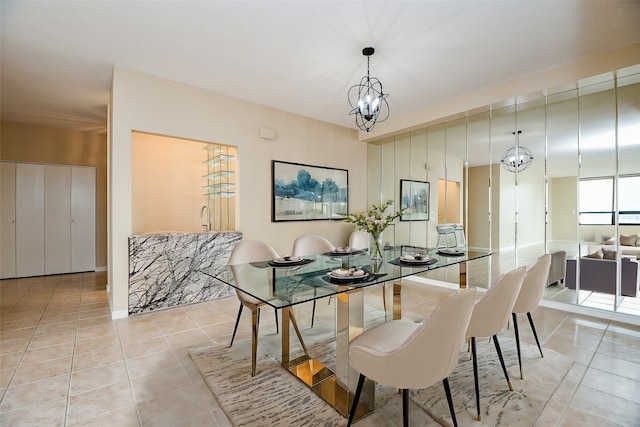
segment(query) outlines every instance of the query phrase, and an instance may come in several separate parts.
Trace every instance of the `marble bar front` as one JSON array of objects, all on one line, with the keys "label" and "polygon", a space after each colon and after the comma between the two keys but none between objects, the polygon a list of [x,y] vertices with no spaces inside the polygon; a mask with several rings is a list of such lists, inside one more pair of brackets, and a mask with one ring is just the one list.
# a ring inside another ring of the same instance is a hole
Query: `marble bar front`
[{"label": "marble bar front", "polygon": [[225,266],[236,243],[242,239],[242,233],[237,231],[209,231],[205,232],[172,232],[129,236],[129,314],[137,314],[182,305],[200,302],[232,295],[233,289],[219,281],[201,273],[201,269],[212,271]]}]

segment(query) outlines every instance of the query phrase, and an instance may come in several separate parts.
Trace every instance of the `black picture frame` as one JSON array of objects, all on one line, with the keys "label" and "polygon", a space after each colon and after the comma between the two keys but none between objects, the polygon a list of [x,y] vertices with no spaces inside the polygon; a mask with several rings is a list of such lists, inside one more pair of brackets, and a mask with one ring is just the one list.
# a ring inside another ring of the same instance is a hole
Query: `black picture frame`
[{"label": "black picture frame", "polygon": [[343,220],[341,213],[349,213],[348,198],[348,170],[328,167],[281,161],[272,160],[272,222],[327,220]]},{"label": "black picture frame", "polygon": [[406,213],[400,216],[401,221],[429,221],[429,209],[430,183],[426,181],[407,180],[403,179],[400,182],[401,209],[406,209]]}]

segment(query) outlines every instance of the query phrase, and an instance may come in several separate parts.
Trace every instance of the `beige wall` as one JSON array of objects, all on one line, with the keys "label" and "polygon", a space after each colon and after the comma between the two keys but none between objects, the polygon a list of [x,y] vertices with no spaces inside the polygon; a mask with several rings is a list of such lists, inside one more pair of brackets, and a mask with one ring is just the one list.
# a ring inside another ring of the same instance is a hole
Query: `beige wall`
[{"label": "beige wall", "polygon": [[[111,137],[110,156],[110,251],[109,282],[111,286],[111,306],[114,317],[125,315],[128,303],[128,253],[127,238],[133,231],[132,204],[132,159],[131,132],[136,131],[236,146],[238,150],[238,207],[236,223],[246,239],[259,239],[270,242],[280,254],[289,252],[296,237],[308,233],[324,235],[335,244],[345,244],[353,226],[339,221],[308,221],[271,223],[271,159],[349,169],[350,211],[366,210],[367,180],[367,144],[358,141],[356,131],[289,113],[246,102],[219,94],[122,68],[116,67],[113,74],[110,132]],[[267,140],[259,138],[259,131],[262,126],[276,131],[276,140]]]},{"label": "beige wall", "polygon": [[92,166],[96,168],[96,267],[101,270],[107,267],[107,137],[105,133],[85,132],[8,122],[2,122],[0,137],[0,159],[25,162],[60,164],[80,166]]},{"label": "beige wall", "polygon": [[489,212],[491,211],[489,207],[489,166],[479,166],[475,167],[470,167],[468,171],[468,184],[462,187],[467,190],[468,210],[468,223],[465,228],[468,247],[479,249],[490,249],[489,218]]},{"label": "beige wall", "polygon": [[203,231],[200,208],[208,203],[204,187],[207,183],[205,176],[207,172],[205,143],[136,132],[132,132],[132,234],[141,234],[162,231]]}]

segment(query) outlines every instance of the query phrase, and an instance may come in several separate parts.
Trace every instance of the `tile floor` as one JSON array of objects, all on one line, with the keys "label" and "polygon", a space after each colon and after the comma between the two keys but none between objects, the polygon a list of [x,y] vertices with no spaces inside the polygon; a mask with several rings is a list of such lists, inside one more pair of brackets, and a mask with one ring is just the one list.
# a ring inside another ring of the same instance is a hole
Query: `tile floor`
[{"label": "tile floor", "polygon": [[[0,426],[82,426],[225,426],[230,425],[187,355],[187,349],[201,345],[228,342],[238,308],[235,297],[116,320],[110,318],[105,273],[84,273],[0,281]],[[543,346],[574,358],[577,362],[560,388],[569,396],[569,405],[557,405],[552,401],[538,424],[548,426],[640,426],[640,327],[592,317],[539,307],[533,314]],[[428,312],[451,291],[406,281],[403,285],[403,310],[407,313]],[[334,304],[318,304],[316,321],[331,322]],[[261,334],[275,334],[274,316],[268,315],[261,318]],[[245,312],[237,339],[249,339],[250,317]],[[524,318],[520,328],[523,341],[535,343]],[[302,329],[308,328],[309,307],[302,307],[308,311],[297,316]],[[367,303],[377,304],[380,293],[376,290],[367,295]],[[366,418],[357,425],[367,426]],[[513,335],[510,328],[504,334]]]}]

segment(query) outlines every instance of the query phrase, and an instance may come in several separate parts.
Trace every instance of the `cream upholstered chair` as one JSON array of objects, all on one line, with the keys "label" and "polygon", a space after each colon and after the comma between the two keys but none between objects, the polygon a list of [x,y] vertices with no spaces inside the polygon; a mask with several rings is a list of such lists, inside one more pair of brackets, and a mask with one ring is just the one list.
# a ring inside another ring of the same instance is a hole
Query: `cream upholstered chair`
[{"label": "cream upholstered chair", "polygon": [[370,233],[363,231],[358,230],[354,231],[350,234],[349,242],[349,246],[354,249],[366,250],[369,249],[370,241]]},{"label": "cream upholstered chair", "polygon": [[323,237],[318,235],[302,235],[295,240],[293,245],[292,254],[294,256],[316,255],[317,254],[328,252],[335,250],[335,246],[330,241]]},{"label": "cream upholstered chair", "polygon": [[[269,245],[265,242],[252,240],[241,240],[235,246],[231,254],[227,264],[231,266],[253,262],[262,261],[267,261],[279,257],[278,253]],[[240,306],[229,347],[233,345],[234,340],[242,313],[244,307],[249,308],[252,312],[252,371],[251,375],[255,377],[256,369],[256,362],[259,322],[260,308],[266,304],[244,292],[240,291],[236,289],[236,294],[240,302]],[[245,280],[239,271],[233,270],[234,277],[237,283]],[[300,337],[294,318],[291,317],[295,329]],[[276,321],[276,327],[278,332],[278,318],[276,309],[275,313]]]},{"label": "cream upholstered chair", "polygon": [[510,390],[513,390],[504,362],[497,336],[507,323],[517,297],[521,288],[526,269],[524,266],[503,274],[475,304],[470,322],[465,335],[470,338],[472,353],[477,412],[477,418],[480,422],[480,409],[476,341],[476,337],[492,337],[506,379]]},{"label": "cream upholstered chair", "polygon": [[518,355],[518,360],[520,368],[520,376],[523,380],[523,375],[517,318],[517,314],[522,313],[526,313],[536,342],[542,358],[544,358],[531,314],[531,313],[538,305],[544,293],[547,283],[552,257],[551,255],[547,254],[539,257],[535,265],[527,271],[523,281],[522,287],[512,310],[512,315]]},{"label": "cream upholstered chair", "polygon": [[457,365],[460,351],[471,315],[476,295],[476,288],[471,288],[452,295],[438,306],[429,317],[418,322],[403,319],[390,321],[371,328],[354,339],[349,346],[350,365],[360,373],[353,404],[350,411],[348,425],[352,424],[365,378],[369,378],[379,383],[403,390],[403,424],[408,427],[408,389],[426,388],[440,381],[443,383],[454,425],[457,425],[448,379],[449,375]]},{"label": "cream upholstered chair", "polygon": [[[302,235],[295,240],[293,245],[292,254],[293,256],[298,257],[308,255],[314,255],[329,252],[335,250],[335,246],[327,239],[318,235]],[[316,300],[314,299],[313,303],[311,323],[311,327],[313,327],[314,323],[316,304]]]}]

